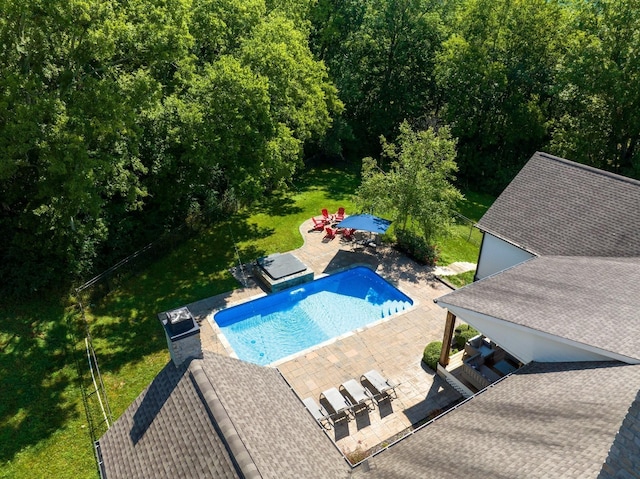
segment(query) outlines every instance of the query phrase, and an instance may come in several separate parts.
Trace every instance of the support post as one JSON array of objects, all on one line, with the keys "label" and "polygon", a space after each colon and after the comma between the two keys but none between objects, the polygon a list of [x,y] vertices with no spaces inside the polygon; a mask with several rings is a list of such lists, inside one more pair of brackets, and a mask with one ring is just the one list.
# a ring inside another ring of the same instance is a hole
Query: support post
[{"label": "support post", "polygon": [[447,314],[440,356],[439,363],[443,368],[447,366],[449,362],[449,356],[452,344],[453,337],[455,328],[456,316],[448,310]]}]

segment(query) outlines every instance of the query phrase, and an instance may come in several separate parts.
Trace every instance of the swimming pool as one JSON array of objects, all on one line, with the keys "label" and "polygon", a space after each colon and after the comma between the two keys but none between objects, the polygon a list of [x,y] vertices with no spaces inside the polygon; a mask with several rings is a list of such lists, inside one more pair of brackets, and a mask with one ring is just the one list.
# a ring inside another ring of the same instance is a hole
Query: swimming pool
[{"label": "swimming pool", "polygon": [[260,365],[269,364],[341,335],[408,309],[414,303],[410,298],[372,271],[365,267],[356,267],[343,272],[327,276],[317,280],[219,311],[213,316],[215,321],[239,358]]}]

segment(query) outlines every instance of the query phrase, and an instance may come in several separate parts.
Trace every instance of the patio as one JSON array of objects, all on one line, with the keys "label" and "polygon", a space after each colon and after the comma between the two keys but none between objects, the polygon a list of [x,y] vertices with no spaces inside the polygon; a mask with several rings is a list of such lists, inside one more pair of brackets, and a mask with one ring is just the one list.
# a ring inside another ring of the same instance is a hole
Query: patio
[{"label": "patio", "polygon": [[[460,398],[459,394],[431,371],[421,366],[422,351],[428,342],[441,339],[446,312],[433,303],[433,299],[451,291],[434,277],[431,268],[419,265],[391,248],[384,246],[354,250],[353,244],[342,240],[340,235],[330,241],[323,241],[324,233],[313,229],[312,221],[308,220],[299,227],[305,244],[292,253],[314,272],[316,277],[357,265],[365,265],[370,267],[413,299],[414,305],[412,309],[389,320],[344,336],[323,347],[308,350],[294,358],[278,364],[277,368],[301,399],[312,397],[317,401],[321,392],[350,379],[358,380],[364,372],[375,369],[399,384],[396,399],[382,402],[373,411],[360,413],[353,420],[327,432],[345,454],[354,456],[382,443],[390,443],[413,424],[426,418]],[[229,305],[266,294],[249,275],[251,271],[246,270],[237,276],[246,287],[189,305],[189,309],[200,322],[203,348],[221,354],[230,353],[221,340],[212,318],[216,311]]]}]

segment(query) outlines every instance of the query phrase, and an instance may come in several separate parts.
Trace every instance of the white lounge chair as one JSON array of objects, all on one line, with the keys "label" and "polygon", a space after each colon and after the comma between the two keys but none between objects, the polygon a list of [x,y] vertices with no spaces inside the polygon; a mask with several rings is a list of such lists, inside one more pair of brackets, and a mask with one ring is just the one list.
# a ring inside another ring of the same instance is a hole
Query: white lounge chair
[{"label": "white lounge chair", "polygon": [[331,425],[329,415],[325,409],[320,405],[318,405],[314,399],[310,397],[303,399],[303,402],[307,409],[318,423],[322,427],[326,429],[330,429]]},{"label": "white lounge chair", "polygon": [[353,379],[350,379],[340,385],[339,389],[342,394],[346,396],[349,401],[352,405],[353,412],[356,413],[364,409],[371,411],[375,408],[374,403],[374,399],[370,392],[360,383]]},{"label": "white lounge chair", "polygon": [[339,422],[344,421],[349,421],[352,419],[350,414],[352,405],[346,397],[341,394],[337,388],[333,387],[323,391],[320,395],[320,403],[325,402],[329,416],[334,425]]},{"label": "white lounge chair", "polygon": [[361,381],[365,387],[367,387],[377,402],[379,402],[387,397],[392,400],[397,397],[396,387],[399,385],[389,379],[385,378],[376,370],[371,370],[361,375]]}]

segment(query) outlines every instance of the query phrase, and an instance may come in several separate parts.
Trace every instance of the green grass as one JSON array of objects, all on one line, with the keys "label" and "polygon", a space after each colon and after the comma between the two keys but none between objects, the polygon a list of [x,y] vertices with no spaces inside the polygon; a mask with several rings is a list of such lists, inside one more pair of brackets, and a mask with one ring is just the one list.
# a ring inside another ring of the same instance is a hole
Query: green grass
[{"label": "green grass", "polygon": [[0,310],[0,478],[34,478],[43,477],[70,478],[96,477],[96,470],[79,389],[76,382],[76,372],[70,353],[66,324],[66,311],[58,302],[39,298],[33,298],[29,301],[12,305],[4,304]]},{"label": "green grass", "polygon": [[438,265],[447,265],[458,261],[475,263],[477,260],[482,236],[479,230],[473,226],[482,216],[490,206],[495,199],[491,196],[468,191],[464,193],[465,199],[457,207],[458,212],[470,221],[458,218],[456,222],[451,229],[450,234],[437,239],[437,244],[440,251]]},{"label": "green grass", "polygon": [[475,222],[477,222],[491,205],[495,201],[495,197],[487,194],[480,193],[469,191],[464,192],[465,199],[458,205],[457,209],[459,213]]},{"label": "green grass", "polygon": [[475,271],[469,271],[455,275],[447,276],[446,281],[457,288],[464,286],[473,282],[474,274],[475,276]]},{"label": "green grass", "polygon": [[[349,215],[355,211],[352,195],[359,183],[358,172],[333,169],[312,169],[287,193],[276,194],[185,241],[169,253],[120,283],[117,289],[88,309],[91,331],[112,410],[116,418],[124,411],[168,361],[164,335],[155,315],[159,312],[239,287],[228,270],[240,261],[245,263],[270,253],[287,251],[301,246],[302,239],[298,232],[301,223],[312,216],[318,216],[323,206],[333,212],[343,205]],[[60,301],[34,298],[28,302],[0,307],[0,478],[97,478],[91,444],[66,325],[67,312]],[[461,239],[440,244],[444,256],[450,261],[475,261]],[[461,213],[473,211],[477,206],[466,207],[463,203]]]}]

